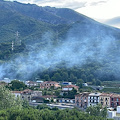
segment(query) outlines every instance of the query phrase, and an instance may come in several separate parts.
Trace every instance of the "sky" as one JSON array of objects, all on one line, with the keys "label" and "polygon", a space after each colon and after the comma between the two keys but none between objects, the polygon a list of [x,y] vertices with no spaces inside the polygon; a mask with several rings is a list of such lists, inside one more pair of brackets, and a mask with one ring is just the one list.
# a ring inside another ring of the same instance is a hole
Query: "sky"
[{"label": "sky", "polygon": [[27,3],[36,4],[40,6],[48,6],[60,8],[70,8],[89,17],[94,19],[100,22],[120,28],[120,0],[16,0],[16,1],[24,3]]}]

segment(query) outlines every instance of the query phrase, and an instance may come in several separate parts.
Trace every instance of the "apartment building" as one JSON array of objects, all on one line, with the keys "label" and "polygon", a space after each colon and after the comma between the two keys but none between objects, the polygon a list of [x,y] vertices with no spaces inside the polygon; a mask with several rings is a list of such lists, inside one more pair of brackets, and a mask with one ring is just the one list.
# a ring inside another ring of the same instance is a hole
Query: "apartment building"
[{"label": "apartment building", "polygon": [[88,97],[90,93],[88,92],[84,92],[82,93],[81,93],[75,96],[75,105],[80,108],[85,109],[87,108],[88,104]]},{"label": "apartment building", "polygon": [[100,97],[101,93],[96,93],[98,92],[94,93],[90,93],[88,97],[88,107],[92,105],[93,107],[93,105],[97,105],[99,103],[100,99]]}]

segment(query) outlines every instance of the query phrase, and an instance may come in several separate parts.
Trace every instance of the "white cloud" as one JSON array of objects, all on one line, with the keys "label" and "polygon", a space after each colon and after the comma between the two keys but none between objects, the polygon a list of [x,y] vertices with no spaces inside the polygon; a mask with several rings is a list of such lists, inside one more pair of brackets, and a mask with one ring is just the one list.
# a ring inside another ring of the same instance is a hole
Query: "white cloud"
[{"label": "white cloud", "polygon": [[101,4],[94,5],[94,6],[88,3],[86,6],[87,7],[77,9],[76,11],[77,11],[86,15],[92,18],[101,19],[109,19],[120,15],[120,9],[119,4],[120,6],[120,0],[109,0],[107,1],[102,3],[101,1],[101,3],[99,2]]}]

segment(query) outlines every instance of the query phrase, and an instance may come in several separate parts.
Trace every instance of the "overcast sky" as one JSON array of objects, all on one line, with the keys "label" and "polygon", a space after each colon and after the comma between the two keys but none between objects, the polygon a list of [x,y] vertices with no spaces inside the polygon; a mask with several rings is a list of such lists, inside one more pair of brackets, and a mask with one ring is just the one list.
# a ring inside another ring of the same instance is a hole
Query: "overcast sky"
[{"label": "overcast sky", "polygon": [[[116,18],[118,22],[118,19],[120,19],[120,0],[16,0],[16,1],[24,3],[27,3],[36,4],[40,6],[48,6],[62,8],[70,8],[76,10],[78,12],[83,14],[100,22],[104,22],[107,20],[111,19]],[[115,26],[120,28],[120,22],[115,23],[105,22],[110,24],[112,25],[113,24]],[[114,20],[115,22],[115,19]]]}]

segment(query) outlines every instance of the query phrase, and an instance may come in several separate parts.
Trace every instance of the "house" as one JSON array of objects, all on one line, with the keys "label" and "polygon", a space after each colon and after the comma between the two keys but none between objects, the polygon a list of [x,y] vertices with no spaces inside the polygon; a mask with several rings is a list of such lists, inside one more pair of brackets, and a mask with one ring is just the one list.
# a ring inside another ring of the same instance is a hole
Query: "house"
[{"label": "house", "polygon": [[86,83],[82,83],[82,85],[86,87],[87,86],[89,85]]},{"label": "house", "polygon": [[42,98],[40,99],[44,99],[40,96],[42,96],[42,91],[33,91],[29,89],[27,89],[23,91],[12,91],[12,92],[17,98],[18,96],[22,98],[20,99],[27,100],[28,102],[32,102],[34,99],[35,98],[39,99],[37,98],[40,97]]},{"label": "house", "polygon": [[62,98],[57,98],[57,102],[60,103],[73,103],[74,104],[75,103],[75,99]]},{"label": "house", "polygon": [[117,108],[117,106],[120,106],[120,94],[112,94],[110,97],[110,107]]},{"label": "house", "polygon": [[77,92],[79,87],[75,85],[68,85],[63,87],[62,86],[62,91],[65,92],[71,91],[73,88],[77,90]]},{"label": "house", "polygon": [[37,82],[36,80],[37,84],[39,84],[43,82],[44,81],[41,81],[37,80]]},{"label": "house", "polygon": [[37,82],[31,81],[26,81],[26,83],[25,84],[29,87],[34,87],[38,85]]},{"label": "house", "polygon": [[44,88],[49,89],[53,86],[55,88],[62,87],[59,85],[60,84],[54,81],[47,81],[40,83],[40,89],[46,89]]},{"label": "house", "polygon": [[72,85],[72,82],[62,82],[62,85]]},{"label": "house", "polygon": [[88,97],[88,107],[92,105],[93,107],[93,105],[97,105],[99,102],[101,93],[96,93],[98,92],[94,93],[90,93]]},{"label": "house", "polygon": [[25,89],[27,90],[22,91],[21,96],[23,100],[27,100],[27,101],[31,102],[31,98],[32,98],[33,91],[29,89]]},{"label": "house", "polygon": [[77,95],[75,95],[75,105],[80,108],[82,109],[86,109],[88,105],[88,97],[90,93],[88,92],[85,92],[81,93]]},{"label": "house", "polygon": [[111,94],[103,93],[102,92],[99,98],[99,102],[103,107],[107,106],[106,107],[110,108],[110,98]]},{"label": "house", "polygon": [[12,92],[15,96],[16,97],[21,97],[22,91],[12,91]]},{"label": "house", "polygon": [[42,96],[42,91],[33,91],[29,89],[27,89],[23,91],[22,90],[21,97],[23,100],[27,100],[27,101],[31,102],[33,96]]},{"label": "house", "polygon": [[32,97],[33,96],[42,96],[42,91],[33,91]]},{"label": "house", "polygon": [[53,95],[45,95],[41,97],[45,99],[45,100],[49,100],[49,101],[53,100],[53,102],[57,102],[56,101],[57,96]]}]

